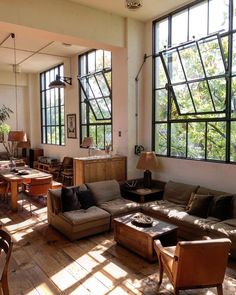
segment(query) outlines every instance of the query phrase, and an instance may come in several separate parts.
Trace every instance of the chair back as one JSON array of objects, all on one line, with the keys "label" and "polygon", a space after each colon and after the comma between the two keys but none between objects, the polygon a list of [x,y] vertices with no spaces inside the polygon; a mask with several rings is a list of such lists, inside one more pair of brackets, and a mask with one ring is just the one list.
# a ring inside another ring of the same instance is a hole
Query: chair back
[{"label": "chair back", "polygon": [[47,195],[49,189],[51,188],[52,184],[52,177],[50,174],[49,176],[34,178],[32,178],[30,183],[28,187],[27,193],[32,196],[42,196]]},{"label": "chair back", "polygon": [[62,169],[73,168],[73,158],[71,157],[64,157],[62,163]]},{"label": "chair back", "polygon": [[176,287],[193,286],[208,286],[218,284],[222,284],[223,282],[229,254],[231,243],[230,239],[225,238],[220,239],[216,239],[195,241],[182,241],[177,244],[175,252],[175,258],[172,266],[173,280]]},{"label": "chair back", "polygon": [[2,268],[2,272],[0,280],[1,284],[1,287],[3,291],[3,294],[9,294],[8,283],[8,267],[12,251],[13,245],[13,243],[11,237],[8,233],[3,230],[0,229],[0,248],[1,252],[0,253],[2,257],[2,255],[3,250],[5,253],[5,257],[0,261],[4,263],[4,264]]}]

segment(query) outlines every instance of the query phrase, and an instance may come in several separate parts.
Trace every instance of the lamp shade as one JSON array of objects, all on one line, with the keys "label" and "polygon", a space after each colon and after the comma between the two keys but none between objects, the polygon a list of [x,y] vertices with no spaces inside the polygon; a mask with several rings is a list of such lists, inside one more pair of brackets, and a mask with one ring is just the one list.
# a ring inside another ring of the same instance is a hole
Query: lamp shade
[{"label": "lamp shade", "polygon": [[21,142],[23,141],[19,142],[18,141],[17,148],[30,148],[31,145],[29,140],[25,141]]},{"label": "lamp shade", "polygon": [[142,152],[141,154],[138,162],[136,168],[142,170],[148,170],[152,171],[157,169],[158,165],[158,161],[156,156],[154,152]]},{"label": "lamp shade", "polygon": [[26,142],[27,140],[27,136],[25,132],[23,131],[10,131],[8,134],[8,141],[17,142]]},{"label": "lamp shade", "polygon": [[63,81],[59,80],[55,80],[51,82],[50,81],[49,87],[50,89],[57,88],[65,88],[66,86],[66,85]]},{"label": "lamp shade", "polygon": [[93,138],[91,137],[84,137],[83,141],[80,147],[84,148],[88,148],[92,146],[93,144]]}]

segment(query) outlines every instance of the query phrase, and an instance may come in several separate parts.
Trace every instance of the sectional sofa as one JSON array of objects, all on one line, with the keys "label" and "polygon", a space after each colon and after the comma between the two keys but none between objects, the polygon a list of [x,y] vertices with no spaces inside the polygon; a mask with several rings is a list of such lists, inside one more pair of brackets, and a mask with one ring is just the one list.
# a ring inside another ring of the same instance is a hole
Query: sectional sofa
[{"label": "sectional sofa", "polygon": [[88,189],[93,195],[96,205],[84,208],[63,212],[61,195],[61,190],[49,190],[47,199],[48,213],[48,223],[68,237],[71,241],[94,234],[110,230],[112,227],[113,218],[131,213],[141,211],[141,206],[137,203],[126,199],[121,196],[119,183],[115,180],[108,180],[99,182],[89,183],[80,187],[79,191],[84,191]]},{"label": "sectional sofa", "polygon": [[63,212],[61,206],[61,190],[50,190],[48,194],[48,222],[71,240],[77,239],[97,233],[110,230],[112,226],[113,219],[118,216],[140,211],[154,217],[174,224],[178,226],[178,237],[185,240],[189,240],[202,239],[204,235],[212,238],[229,237],[232,242],[231,253],[231,257],[236,258],[236,197],[225,192],[217,191],[195,185],[184,184],[170,181],[165,185],[163,199],[142,204],[127,199],[121,196],[120,187],[117,181],[112,180],[85,184],[79,188],[85,190],[89,189],[92,193],[97,204],[86,209],[79,209]]}]

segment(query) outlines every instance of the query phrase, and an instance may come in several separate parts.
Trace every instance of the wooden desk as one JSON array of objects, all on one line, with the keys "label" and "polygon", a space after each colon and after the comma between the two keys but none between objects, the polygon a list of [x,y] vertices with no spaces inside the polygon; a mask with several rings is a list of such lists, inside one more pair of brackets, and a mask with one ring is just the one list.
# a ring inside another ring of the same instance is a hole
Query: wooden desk
[{"label": "wooden desk", "polygon": [[18,171],[22,171],[23,170],[28,172],[30,174],[25,175],[21,175],[18,173],[16,173],[9,170],[11,169],[6,169],[0,170],[0,176],[2,176],[6,181],[10,183],[11,195],[11,207],[12,211],[17,211],[18,209],[17,200],[18,202],[18,184],[23,183],[29,183],[32,178],[36,178],[41,177],[48,176],[48,174],[37,170],[35,169],[28,168],[24,168],[22,169],[18,169]]}]

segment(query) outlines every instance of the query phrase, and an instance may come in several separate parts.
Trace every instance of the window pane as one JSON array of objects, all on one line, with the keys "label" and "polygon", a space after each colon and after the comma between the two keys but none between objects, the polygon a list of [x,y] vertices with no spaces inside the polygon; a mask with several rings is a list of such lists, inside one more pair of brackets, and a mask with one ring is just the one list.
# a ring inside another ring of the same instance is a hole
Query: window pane
[{"label": "window pane", "polygon": [[218,160],[225,161],[226,141],[226,136],[225,138],[226,130],[226,122],[208,122],[207,139],[207,159]]},{"label": "window pane", "polygon": [[96,117],[96,119],[103,119],[103,117],[98,106],[97,102],[94,100],[90,100],[90,105]]},{"label": "window pane", "polygon": [[81,135],[82,141],[84,137],[87,137],[87,126],[82,126],[81,131],[82,132]]},{"label": "window pane", "polygon": [[172,20],[172,46],[187,41],[188,22],[188,10],[186,10],[177,14],[173,15]]},{"label": "window pane", "polygon": [[156,93],[155,102],[155,121],[163,121],[167,120],[167,110],[168,96],[167,90],[163,89],[155,92]]},{"label": "window pane", "polygon": [[231,124],[230,145],[230,161],[232,162],[236,162],[236,122],[234,121],[232,121]]},{"label": "window pane", "polygon": [[207,84],[204,80],[203,82],[195,83],[191,83],[190,86],[191,91],[193,99],[196,109],[197,112],[214,112],[212,101],[210,96]]},{"label": "window pane", "polygon": [[97,139],[96,132],[96,127],[95,126],[91,126],[90,124],[89,129],[89,136],[93,138],[94,144],[96,144],[96,137]]},{"label": "window pane", "polygon": [[61,126],[61,145],[65,145],[65,127],[63,126]]},{"label": "window pane", "polygon": [[110,95],[110,91],[106,84],[105,79],[102,73],[98,73],[100,74],[96,74],[97,81],[101,90],[103,95],[105,96],[109,96]]},{"label": "window pane", "polygon": [[229,21],[228,23],[229,15],[229,0],[210,0],[209,3],[209,33],[218,32],[216,31],[224,30],[228,30],[229,28]]},{"label": "window pane", "polygon": [[209,80],[209,84],[213,100],[215,105],[216,111],[224,111],[226,108],[226,79],[224,78],[220,78],[222,79],[215,79]]},{"label": "window pane", "polygon": [[176,124],[171,124],[171,156],[186,157],[186,123],[174,123]]},{"label": "window pane", "polygon": [[156,77],[155,84],[155,88],[158,88],[165,87],[165,86],[167,82],[166,74],[165,74],[162,62],[161,63],[160,57],[156,57],[158,58],[155,58],[155,79]]},{"label": "window pane", "polygon": [[156,38],[155,51],[157,53],[161,50],[168,46],[168,19],[163,20],[155,24],[155,34]]},{"label": "window pane", "polygon": [[181,113],[183,114],[188,113],[194,113],[195,111],[191,98],[187,85],[183,84],[181,85],[175,86],[173,87],[178,105]]},{"label": "window pane", "polygon": [[104,149],[104,126],[97,126],[97,147],[101,149]]},{"label": "window pane", "polygon": [[111,115],[111,101],[110,97],[106,97],[108,98],[105,98],[106,104]]},{"label": "window pane", "polygon": [[215,36],[214,39],[208,40],[201,42],[199,42],[199,46],[203,61],[207,76],[220,75],[225,73],[225,70],[221,52],[220,49],[218,40],[217,40]]},{"label": "window pane", "polygon": [[235,74],[236,72],[236,34],[233,34],[233,41],[232,56],[232,73]]},{"label": "window pane", "polygon": [[[207,1],[204,1],[204,2],[198,5],[196,5],[190,8],[189,13],[189,39],[191,40],[193,37],[198,38],[206,35],[207,33]],[[199,16],[201,16],[201,25],[199,25]]]},{"label": "window pane", "polygon": [[166,61],[168,61],[168,66],[167,64],[168,70],[168,72],[172,83],[176,83],[181,82],[185,80],[178,54],[176,50],[170,50],[170,51],[163,53],[164,59]]},{"label": "window pane", "polygon": [[96,53],[96,71],[102,70],[103,68],[103,50],[97,50]]},{"label": "window pane", "polygon": [[61,106],[61,124],[64,125],[64,106]]},{"label": "window pane", "polygon": [[198,78],[202,78],[204,75],[200,58],[197,48],[195,44],[192,44],[189,46],[179,50],[181,58],[187,78],[187,80],[197,79]]},{"label": "window pane", "polygon": [[94,51],[88,54],[88,73],[94,72],[95,70],[95,53]]},{"label": "window pane", "polygon": [[101,97],[102,95],[102,94],[98,86],[97,81],[96,81],[94,76],[90,76],[89,78],[88,76],[88,81],[93,93],[94,97]]},{"label": "window pane", "polygon": [[111,71],[104,73],[105,77],[107,81],[108,85],[110,88],[111,89],[112,82],[112,78]]},{"label": "window pane", "polygon": [[205,157],[205,123],[203,122],[197,122],[195,123],[189,123],[188,126],[188,153],[187,157],[189,158],[198,159],[204,159]]},{"label": "window pane", "polygon": [[158,154],[163,155],[167,155],[167,124],[156,124],[155,135],[155,152]]},{"label": "window pane", "polygon": [[87,123],[86,120],[86,104],[85,103],[81,103],[81,113],[80,114],[81,118],[81,122],[82,124],[86,124]]},{"label": "window pane", "polygon": [[113,143],[112,142],[112,134],[111,125],[105,125],[105,142],[109,144]]},{"label": "window pane", "polygon": [[111,68],[111,52],[109,51],[104,51],[104,68]]},{"label": "window pane", "polygon": [[236,118],[236,77],[233,77],[232,80],[232,85],[231,83],[232,89],[231,104],[231,116],[232,118]]},{"label": "window pane", "polygon": [[111,118],[111,115],[108,109],[104,99],[97,99],[97,102],[100,108],[102,114],[105,119],[107,119]]}]

